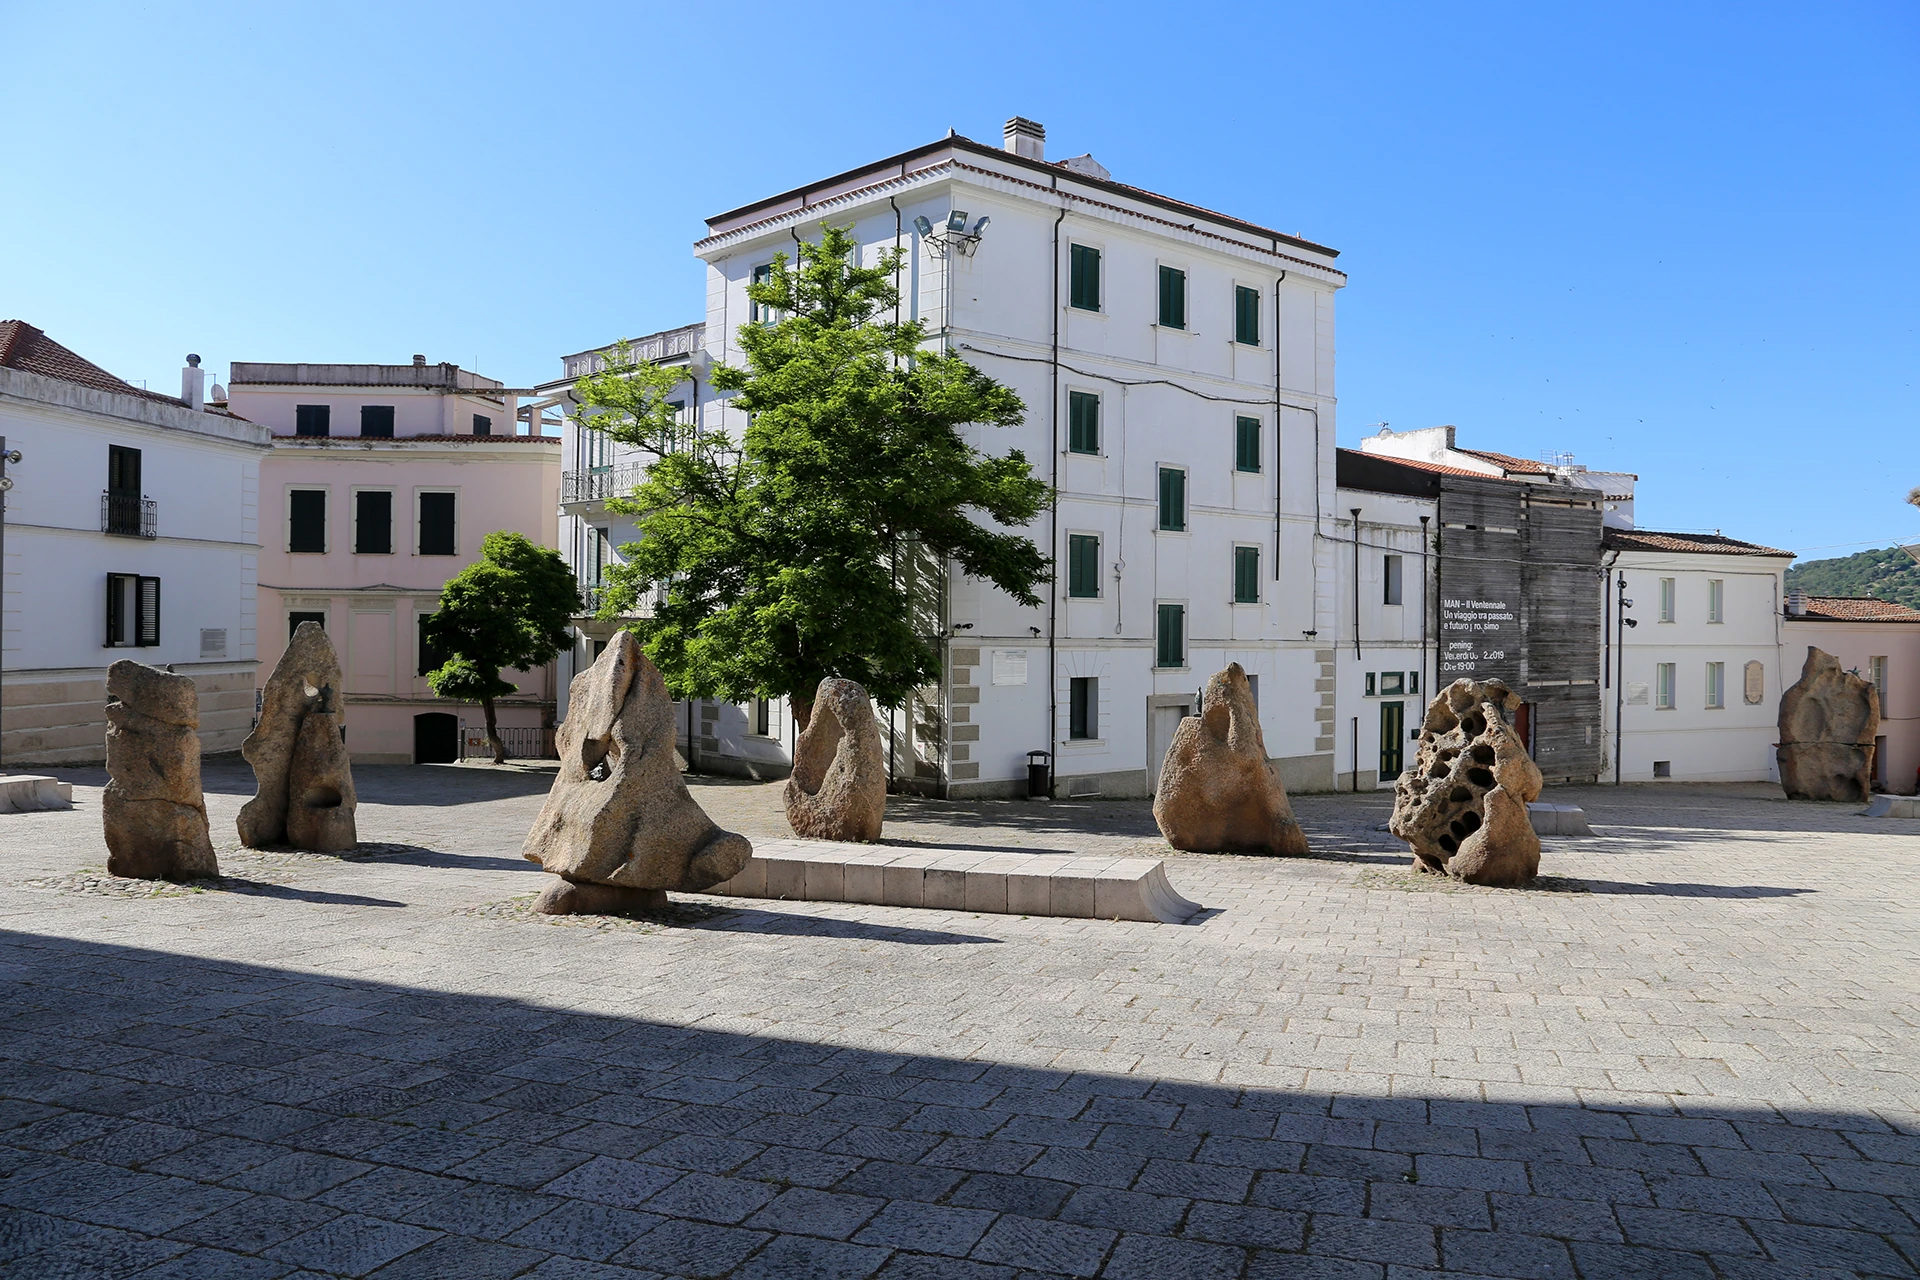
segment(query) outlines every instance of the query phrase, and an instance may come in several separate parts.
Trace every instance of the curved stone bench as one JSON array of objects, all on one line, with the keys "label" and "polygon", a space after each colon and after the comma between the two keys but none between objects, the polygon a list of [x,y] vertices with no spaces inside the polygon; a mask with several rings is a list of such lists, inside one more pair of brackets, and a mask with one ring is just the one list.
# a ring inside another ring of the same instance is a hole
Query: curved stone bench
[{"label": "curved stone bench", "polygon": [[730,880],[704,891],[710,894],[751,898],[844,902],[989,913],[1181,923],[1204,910],[1172,889],[1160,859],[962,851],[791,839],[757,841],[746,867]]},{"label": "curved stone bench", "polygon": [[0,776],[0,813],[72,809],[72,783],[63,782],[49,776],[31,775]]}]

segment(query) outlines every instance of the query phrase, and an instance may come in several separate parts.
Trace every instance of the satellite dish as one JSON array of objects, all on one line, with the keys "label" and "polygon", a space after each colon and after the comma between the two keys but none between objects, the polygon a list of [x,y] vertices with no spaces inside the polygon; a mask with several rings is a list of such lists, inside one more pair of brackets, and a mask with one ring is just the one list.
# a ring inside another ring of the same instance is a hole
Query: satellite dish
[{"label": "satellite dish", "polygon": [[211,392],[211,399],[216,402],[224,402],[229,398],[226,389],[221,385],[216,383],[212,385]]}]

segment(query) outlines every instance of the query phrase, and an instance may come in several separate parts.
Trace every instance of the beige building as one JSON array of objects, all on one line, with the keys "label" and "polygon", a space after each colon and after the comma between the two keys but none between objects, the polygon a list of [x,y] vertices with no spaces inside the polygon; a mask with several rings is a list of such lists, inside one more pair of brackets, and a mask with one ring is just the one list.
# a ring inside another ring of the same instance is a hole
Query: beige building
[{"label": "beige building", "polygon": [[[229,406],[272,429],[272,452],[261,466],[260,671],[269,673],[299,622],[319,621],[332,635],[344,669],[348,747],[355,761],[379,764],[455,760],[484,726],[479,706],[436,699],[423,676],[440,661],[421,642],[420,621],[434,611],[444,582],[478,559],[482,538],[495,530],[517,531],[544,547],[555,547],[561,452],[560,438],[517,434],[518,394],[497,381],[418,356],[408,365],[234,363]],[[497,704],[499,725],[513,755],[539,755],[554,721],[555,677],[551,666],[529,673],[503,672],[520,690]]]},{"label": "beige building", "polygon": [[1913,795],[1920,786],[1920,609],[1871,597],[1802,596],[1795,592],[1787,598],[1782,649],[1783,678],[1790,683],[1796,680],[1808,647],[1817,647],[1838,657],[1841,667],[1872,681],[1878,687],[1882,716],[1876,747],[1873,782],[1877,790]]}]

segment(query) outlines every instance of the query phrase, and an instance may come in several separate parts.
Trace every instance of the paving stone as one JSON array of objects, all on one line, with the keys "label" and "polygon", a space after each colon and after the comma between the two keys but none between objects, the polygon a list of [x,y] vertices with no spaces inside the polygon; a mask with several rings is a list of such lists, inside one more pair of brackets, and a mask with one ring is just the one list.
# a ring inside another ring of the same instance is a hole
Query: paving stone
[{"label": "paving stone", "polygon": [[948,1196],[949,1202],[959,1206],[988,1209],[1029,1218],[1049,1218],[1057,1213],[1075,1190],[1070,1184],[1032,1177],[985,1174],[974,1174]]},{"label": "paving stone", "polygon": [[1266,1249],[1301,1249],[1304,1245],[1308,1216],[1304,1213],[1248,1206],[1233,1206],[1199,1201],[1193,1205],[1184,1222],[1181,1233],[1190,1238],[1219,1243]]},{"label": "paving stone", "polygon": [[280,1242],[262,1251],[271,1258],[324,1272],[358,1275],[375,1269],[440,1237],[437,1231],[356,1214],[338,1216],[313,1229]]},{"label": "paving stone", "polygon": [[890,1251],[841,1241],[788,1235],[778,1237],[731,1274],[739,1280],[862,1280],[876,1273],[888,1259]]},{"label": "paving stone", "polygon": [[1238,1280],[1246,1261],[1246,1250],[1221,1245],[1171,1239],[1161,1236],[1124,1235],[1116,1245],[1100,1274],[1113,1280],[1162,1280],[1166,1277],[1178,1276],[1185,1280]]},{"label": "paving stone", "polygon": [[1043,1221],[1009,1213],[998,1219],[975,1248],[972,1256],[981,1260],[1022,1266],[1072,1276],[1095,1276],[1116,1238],[1116,1232],[1057,1222]]},{"label": "paving stone", "polygon": [[884,1202],[876,1198],[838,1194],[807,1188],[796,1188],[781,1193],[747,1220],[746,1225],[776,1232],[789,1232],[841,1240],[849,1238],[881,1208]]},{"label": "paving stone", "polygon": [[156,1266],[137,1272],[138,1280],[279,1280],[293,1270],[287,1264],[264,1258],[204,1248],[194,1248]]},{"label": "paving stone", "polygon": [[1492,1230],[1493,1223],[1486,1192],[1471,1189],[1392,1182],[1372,1183],[1367,1214],[1372,1217],[1461,1228]]},{"label": "paving stone", "polygon": [[1428,1226],[1377,1219],[1355,1218],[1318,1212],[1310,1217],[1307,1252],[1337,1257],[1428,1267],[1436,1265],[1438,1260],[1434,1229]]},{"label": "paving stone", "polygon": [[508,1280],[526,1273],[544,1259],[541,1253],[494,1242],[454,1237],[442,1237],[371,1273],[370,1280]]},{"label": "paving stone", "polygon": [[1257,1205],[1306,1213],[1322,1212],[1356,1217],[1366,1212],[1367,1190],[1364,1181],[1278,1172],[1260,1173],[1249,1196],[1250,1202]]},{"label": "paving stone", "polygon": [[1861,1231],[1762,1221],[1748,1224],[1773,1259],[1791,1266],[1814,1267],[1838,1265],[1874,1275],[1899,1275],[1912,1270],[1916,1263],[1907,1260],[1878,1236]]},{"label": "paving stone", "polygon": [[1589,1242],[1575,1242],[1568,1246],[1581,1276],[1602,1276],[1624,1280],[1713,1280],[1713,1268],[1698,1255],[1645,1247]]},{"label": "paving stone", "polygon": [[254,1196],[170,1230],[169,1234],[179,1239],[240,1253],[257,1254],[276,1244],[313,1229],[339,1216],[339,1211],[324,1205],[259,1196]]},{"label": "paving stone", "polygon": [[908,1249],[918,1252],[962,1257],[971,1251],[997,1216],[993,1211],[897,1200],[886,1204],[854,1237],[855,1243]]},{"label": "paving stone", "polygon": [[539,1187],[591,1159],[590,1153],[554,1147],[508,1141],[445,1170],[451,1176],[527,1189]]},{"label": "paving stone", "polygon": [[1255,1251],[1251,1256],[1246,1273],[1247,1280],[1384,1280],[1388,1269],[1380,1264],[1355,1260],[1303,1254]]},{"label": "paving stone", "polygon": [[636,1208],[680,1178],[681,1172],[632,1161],[597,1156],[542,1187],[542,1192],[559,1197],[576,1198],[624,1208]]},{"label": "paving stone", "polygon": [[372,1165],[311,1152],[294,1151],[226,1178],[228,1185],[291,1199],[308,1199],[368,1172]]},{"label": "paving stone", "polygon": [[718,1177],[697,1173],[687,1173],[646,1202],[645,1209],[669,1217],[682,1217],[717,1223],[737,1223],[775,1197],[774,1189],[750,1180]]},{"label": "paving stone", "polygon": [[1566,1244],[1556,1240],[1512,1232],[1477,1231],[1445,1228],[1440,1231],[1441,1252],[1448,1272],[1536,1280],[1565,1280],[1575,1274]]},{"label": "paving stone", "polygon": [[934,1202],[944,1199],[953,1189],[968,1179],[968,1175],[956,1170],[921,1167],[884,1161],[873,1161],[863,1165],[832,1188],[843,1193],[871,1196],[884,1199],[896,1196],[917,1201]]},{"label": "paving stone", "polygon": [[481,1184],[463,1188],[404,1211],[392,1211],[388,1216],[416,1225],[486,1240],[500,1240],[566,1202],[556,1197],[529,1193],[498,1186]]},{"label": "paving stone", "polygon": [[616,1263],[685,1277],[706,1278],[726,1275],[770,1238],[767,1233],[696,1222],[666,1221],[610,1260]]},{"label": "paving stone", "polygon": [[1490,1197],[1496,1227],[1501,1230],[1566,1239],[1620,1242],[1623,1238],[1611,1207],[1600,1202],[1495,1193]]}]

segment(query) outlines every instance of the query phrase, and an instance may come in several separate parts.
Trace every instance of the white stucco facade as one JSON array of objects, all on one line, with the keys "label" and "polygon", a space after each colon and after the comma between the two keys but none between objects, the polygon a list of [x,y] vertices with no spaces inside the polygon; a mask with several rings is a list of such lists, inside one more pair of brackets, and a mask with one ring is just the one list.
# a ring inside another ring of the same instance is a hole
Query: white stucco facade
[{"label": "white stucco facade", "polygon": [[[1060,495],[1056,510],[1023,531],[1054,558],[1058,574],[1043,605],[1026,609],[988,585],[951,571],[941,608],[946,675],[917,708],[893,719],[901,782],[958,795],[1023,793],[1029,750],[1054,751],[1056,795],[1146,795],[1176,720],[1211,673],[1236,660],[1260,681],[1263,734],[1290,787],[1323,790],[1335,784],[1334,707],[1320,703],[1333,596],[1334,296],[1345,280],[1328,249],[1113,183],[1089,158],[1049,165],[1034,155],[953,139],[713,219],[695,252],[709,265],[705,352],[713,362],[741,363],[734,334],[751,313],[745,290],[755,271],[827,222],[852,227],[864,263],[898,245],[902,318],[924,320],[933,341],[1018,392],[1028,408],[1022,427],[974,430],[973,443],[994,454],[1019,448]],[[1092,593],[1070,594],[1070,550],[1073,537],[1097,539],[1098,581]],[[1097,440],[1075,439],[1071,424],[1075,392],[1097,404]],[[745,416],[708,394],[703,419],[739,435]],[[1171,521],[1162,509],[1162,471],[1178,472],[1184,510]],[[1185,302],[1176,318],[1161,312],[1165,273],[1177,273]],[[1253,598],[1240,600],[1235,568],[1249,552],[1258,560]],[[1073,289],[1074,264],[1096,260],[1097,298]],[[1098,709],[1090,723],[1073,724],[1074,680],[1092,680],[1080,697]],[[1240,417],[1252,420],[1258,458],[1240,448]],[[1240,323],[1241,289],[1250,291],[1256,324]],[[1177,621],[1181,643],[1161,646]]]},{"label": "white stucco facade", "polygon": [[[1437,500],[1344,488],[1337,489],[1334,560],[1337,589],[1332,655],[1336,788],[1345,791],[1392,788],[1401,770],[1412,764],[1413,740],[1435,691],[1432,685],[1433,557],[1430,540],[1438,527]],[[1357,546],[1354,510],[1359,509]]]},{"label": "white stucco facade", "polygon": [[1899,794],[1915,794],[1920,788],[1920,613],[1883,600],[1817,597],[1791,599],[1783,624],[1782,669],[1787,684],[1797,681],[1809,647],[1817,647],[1836,656],[1842,667],[1874,682],[1880,693],[1881,714],[1873,779],[1876,788]]},{"label": "white stucco facade", "polygon": [[[1608,542],[1610,608],[1613,649],[1603,712],[1617,743],[1620,780],[1720,782],[1778,780],[1775,752],[1780,694],[1798,675],[1798,663],[1783,679],[1781,618],[1784,574],[1793,555],[1716,536],[1639,533],[1610,535]],[[1624,577],[1628,617],[1638,625],[1621,629],[1617,613]]]},{"label": "white stucco facade", "polygon": [[[105,668],[123,657],[192,676],[200,691],[201,741],[206,752],[235,751],[251,727],[256,659],[255,585],[258,565],[258,491],[268,431],[247,420],[133,389],[111,390],[0,366],[0,435],[23,459],[7,469],[14,486],[5,496],[3,671],[0,675],[0,763],[11,766],[104,760]],[[138,479],[124,495],[107,493],[124,476]]]}]

